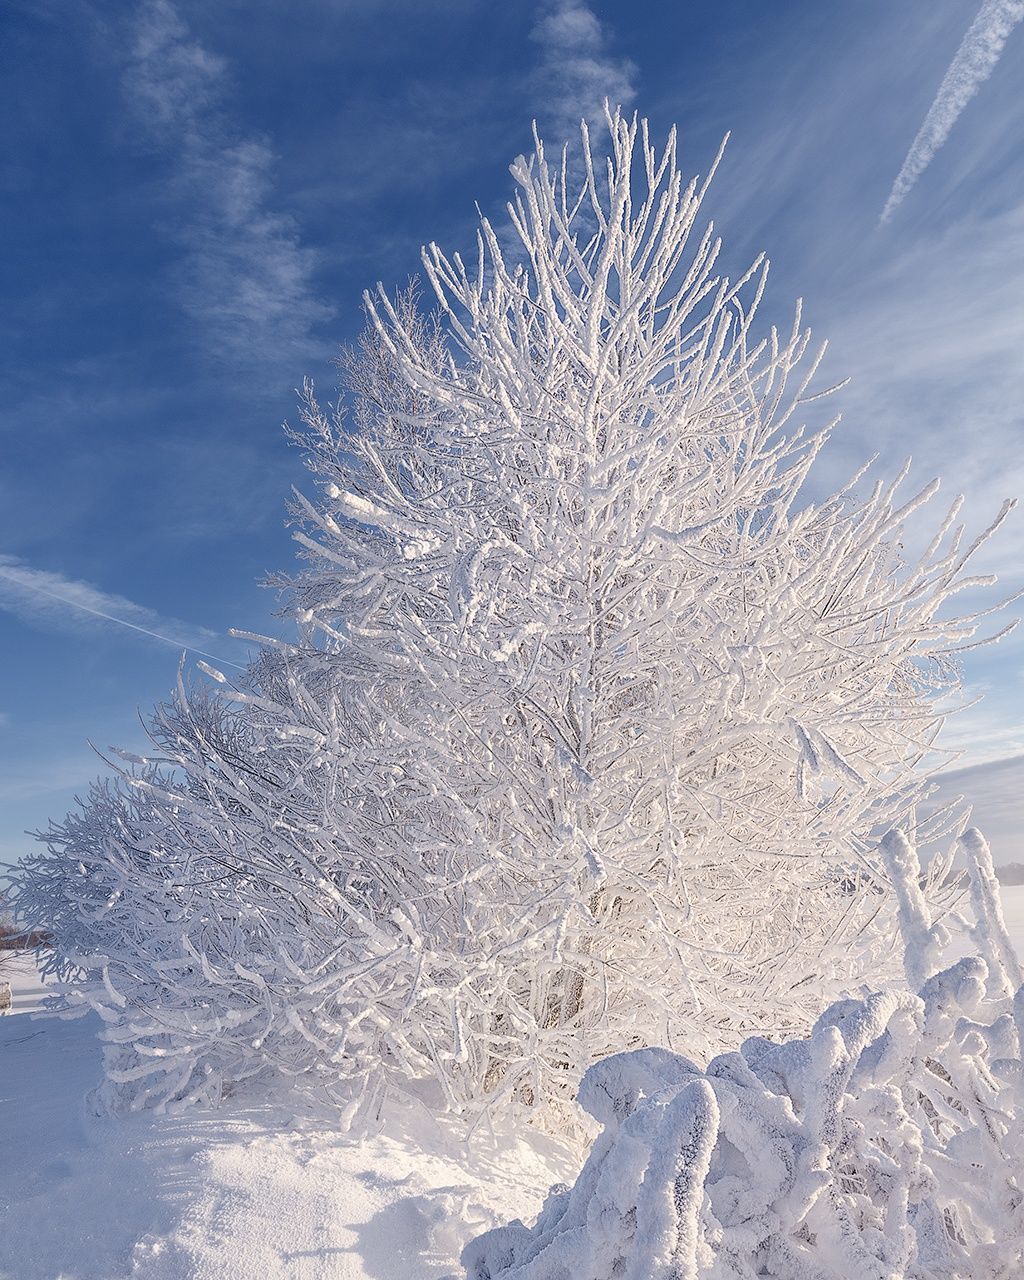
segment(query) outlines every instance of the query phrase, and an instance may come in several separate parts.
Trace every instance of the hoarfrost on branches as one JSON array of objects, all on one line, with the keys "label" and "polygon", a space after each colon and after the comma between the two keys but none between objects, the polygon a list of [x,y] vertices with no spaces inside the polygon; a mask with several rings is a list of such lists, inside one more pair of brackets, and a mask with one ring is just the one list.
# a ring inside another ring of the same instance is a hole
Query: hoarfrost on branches
[{"label": "hoarfrost on branches", "polygon": [[821,1014],[807,1038],[777,1045],[755,1037],[701,1069],[686,1059],[650,1047],[613,1056],[588,1069],[578,1101],[603,1128],[574,1187],[554,1189],[532,1230],[517,1222],[490,1232],[469,1244],[462,1257],[470,1280],[756,1280],[1010,1280],[1024,1269],[1024,1060],[1024,994],[1016,959],[999,929],[999,899],[987,846],[973,829],[964,836],[979,938],[986,938],[985,959],[970,956],[939,972],[933,966],[931,914],[918,892],[918,857],[904,837],[888,854],[903,906],[900,917],[908,975],[925,974],[918,993],[907,987],[840,1001]]},{"label": "hoarfrost on branches", "polygon": [[68,1001],[97,1008],[107,1023],[109,1101],[131,1106],[214,1099],[240,1079],[269,1070],[317,1082],[369,1116],[395,1088],[456,1110],[567,1108],[586,1067],[620,1048],[665,1044],[705,1058],[763,1031],[796,1035],[840,992],[888,964],[893,913],[945,904],[948,857],[936,857],[912,899],[896,901],[878,836],[898,826],[915,842],[958,833],[963,816],[949,810],[919,821],[942,696],[956,689],[955,650],[974,641],[978,619],[942,610],[954,593],[977,582],[966,563],[987,534],[965,546],[956,500],[919,557],[901,552],[901,529],[937,486],[900,498],[903,475],[862,492],[861,477],[822,503],[801,498],[802,486],[829,433],[800,426],[816,365],[798,310],[790,330],[754,330],[768,264],[731,281],[718,270],[719,241],[696,222],[707,183],[683,179],[673,137],[659,154],[641,123],[610,115],[610,155],[596,161],[585,125],[583,179],[537,147],[513,165],[515,254],[484,218],[473,268],[428,246],[423,265],[438,306],[433,318],[380,290],[368,301],[371,329],[347,368],[354,416],[324,412],[307,386],[302,437],[321,492],[294,500],[305,571],[287,584],[296,642],[267,642],[242,682],[180,691],[154,722],[154,757],[132,764],[48,835],[49,847],[24,867],[19,898],[26,922],[45,921],[58,940],[49,968],[72,981]]}]

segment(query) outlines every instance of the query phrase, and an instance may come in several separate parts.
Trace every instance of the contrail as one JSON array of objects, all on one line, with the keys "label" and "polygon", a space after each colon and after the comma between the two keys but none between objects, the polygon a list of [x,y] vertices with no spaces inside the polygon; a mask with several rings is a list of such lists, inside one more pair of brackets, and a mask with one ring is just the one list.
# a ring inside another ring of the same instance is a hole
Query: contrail
[{"label": "contrail", "polygon": [[614,57],[609,50],[609,33],[586,0],[544,0],[530,37],[540,50],[539,61],[531,77],[531,88],[540,101],[538,115],[551,143],[560,146],[564,138],[578,142],[581,116],[601,125],[604,118],[604,103],[607,98],[613,111],[616,106],[628,108],[636,96],[634,81],[637,69],[628,59]]},{"label": "contrail", "polygon": [[41,586],[36,582],[0,566],[0,576],[14,582],[17,586],[35,593],[43,595],[69,606],[118,625],[151,637],[179,649],[191,652],[243,671],[245,667],[232,661],[182,642],[145,627],[128,621]]},{"label": "contrail", "polygon": [[961,112],[993,70],[1013,29],[1024,17],[1024,0],[984,0],[944,77],[934,100],[897,176],[880,218],[881,224],[887,222],[945,141]]}]

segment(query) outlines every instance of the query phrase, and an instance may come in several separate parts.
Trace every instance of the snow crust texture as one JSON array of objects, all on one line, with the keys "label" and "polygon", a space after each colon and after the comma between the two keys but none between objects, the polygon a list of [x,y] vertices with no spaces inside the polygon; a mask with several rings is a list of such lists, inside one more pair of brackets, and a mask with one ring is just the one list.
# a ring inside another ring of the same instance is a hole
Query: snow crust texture
[{"label": "snow crust texture", "polygon": [[[554,1189],[533,1229],[518,1222],[487,1233],[468,1246],[462,1257],[470,1280],[909,1280],[1012,1280],[1024,1271],[1024,987],[1002,920],[988,847],[973,829],[963,838],[985,957],[964,957],[948,968],[927,972],[919,989],[892,990],[835,1003],[819,1018],[808,1037],[779,1045],[755,1037],[701,1069],[683,1057],[655,1048],[622,1053],[593,1066],[583,1080],[578,1102],[603,1128],[574,1187]],[[928,970],[935,931],[917,888],[918,859],[904,836],[893,832],[884,851],[899,885],[908,981]]]}]

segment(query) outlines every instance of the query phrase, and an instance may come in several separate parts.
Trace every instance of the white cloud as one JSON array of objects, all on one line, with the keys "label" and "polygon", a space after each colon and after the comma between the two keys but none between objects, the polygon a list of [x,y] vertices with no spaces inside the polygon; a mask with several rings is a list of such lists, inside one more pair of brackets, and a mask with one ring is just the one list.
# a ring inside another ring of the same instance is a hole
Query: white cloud
[{"label": "white cloud", "polygon": [[634,100],[636,67],[629,60],[613,57],[608,51],[607,36],[593,11],[581,0],[546,0],[530,37],[540,46],[540,62],[533,79],[535,91],[545,100],[538,113],[541,126],[556,144],[576,134],[582,117],[592,121],[603,117],[603,103],[607,97],[611,107],[629,107]]},{"label": "white cloud", "polygon": [[52,629],[75,630],[98,625],[116,626],[180,649],[185,649],[235,667],[240,665],[215,654],[204,647],[221,639],[216,632],[162,616],[121,596],[105,592],[87,582],[33,567],[12,556],[0,554],[0,607],[28,624]]},{"label": "white cloud", "polygon": [[887,222],[946,140],[958,117],[993,70],[1013,29],[1024,17],[1024,0],[984,0],[944,77],[934,100],[895,181],[881,216],[881,222]]},{"label": "white cloud", "polygon": [[[1024,208],[993,216],[966,216],[933,235],[918,236],[910,247],[864,273],[862,279],[834,289],[822,308],[820,330],[830,337],[829,376],[852,374],[850,384],[835,400],[845,419],[828,454],[833,482],[877,450],[889,471],[912,450],[915,457],[914,475],[922,481],[941,475],[950,493],[965,492],[973,521],[990,518],[1004,497],[1024,496],[1024,461],[1019,444],[1024,418],[1024,369],[1018,356],[1024,342],[1024,295],[1012,266],[1024,256]],[[1024,521],[1016,514],[984,553],[985,568],[1006,573],[1008,585],[1018,585],[1024,546]]]},{"label": "white cloud", "polygon": [[[1011,705],[987,682],[973,682],[966,688],[966,696],[981,700],[948,717],[939,740],[943,750],[959,753],[955,768],[958,773],[992,765],[1010,757],[1024,756],[1024,718],[1017,707]],[[1024,791],[1021,795],[1022,820],[1021,833],[1024,840]]]},{"label": "white cloud", "polygon": [[183,213],[176,235],[186,251],[179,282],[184,310],[202,324],[208,350],[230,363],[250,367],[273,363],[291,367],[296,357],[314,351],[313,328],[334,313],[315,293],[313,283],[318,257],[303,245],[294,218],[273,208],[274,153],[266,139],[239,131],[224,104],[229,72],[225,62],[191,38],[189,29],[170,0],[148,0],[139,10],[123,89],[148,135],[177,158],[172,190]]}]

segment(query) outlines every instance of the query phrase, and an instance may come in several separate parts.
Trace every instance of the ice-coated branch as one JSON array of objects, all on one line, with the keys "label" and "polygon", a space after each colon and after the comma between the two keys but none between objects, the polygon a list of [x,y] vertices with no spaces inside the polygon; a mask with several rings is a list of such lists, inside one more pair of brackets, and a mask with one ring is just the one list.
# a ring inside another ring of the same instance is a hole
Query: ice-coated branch
[{"label": "ice-coated branch", "polygon": [[998,884],[988,844],[980,831],[972,827],[963,833],[958,843],[965,856],[969,870],[971,899],[975,920],[972,936],[979,953],[988,963],[990,976],[1003,986],[1005,993],[1011,994],[1020,988],[1024,982],[1019,960],[1010,941],[1003,916]]},{"label": "ice-coated branch", "polygon": [[912,990],[919,989],[935,969],[944,944],[949,939],[932,924],[928,905],[921,888],[921,869],[916,850],[901,830],[891,830],[883,839],[880,846],[897,901],[899,926],[904,942],[904,963],[907,980]]}]

